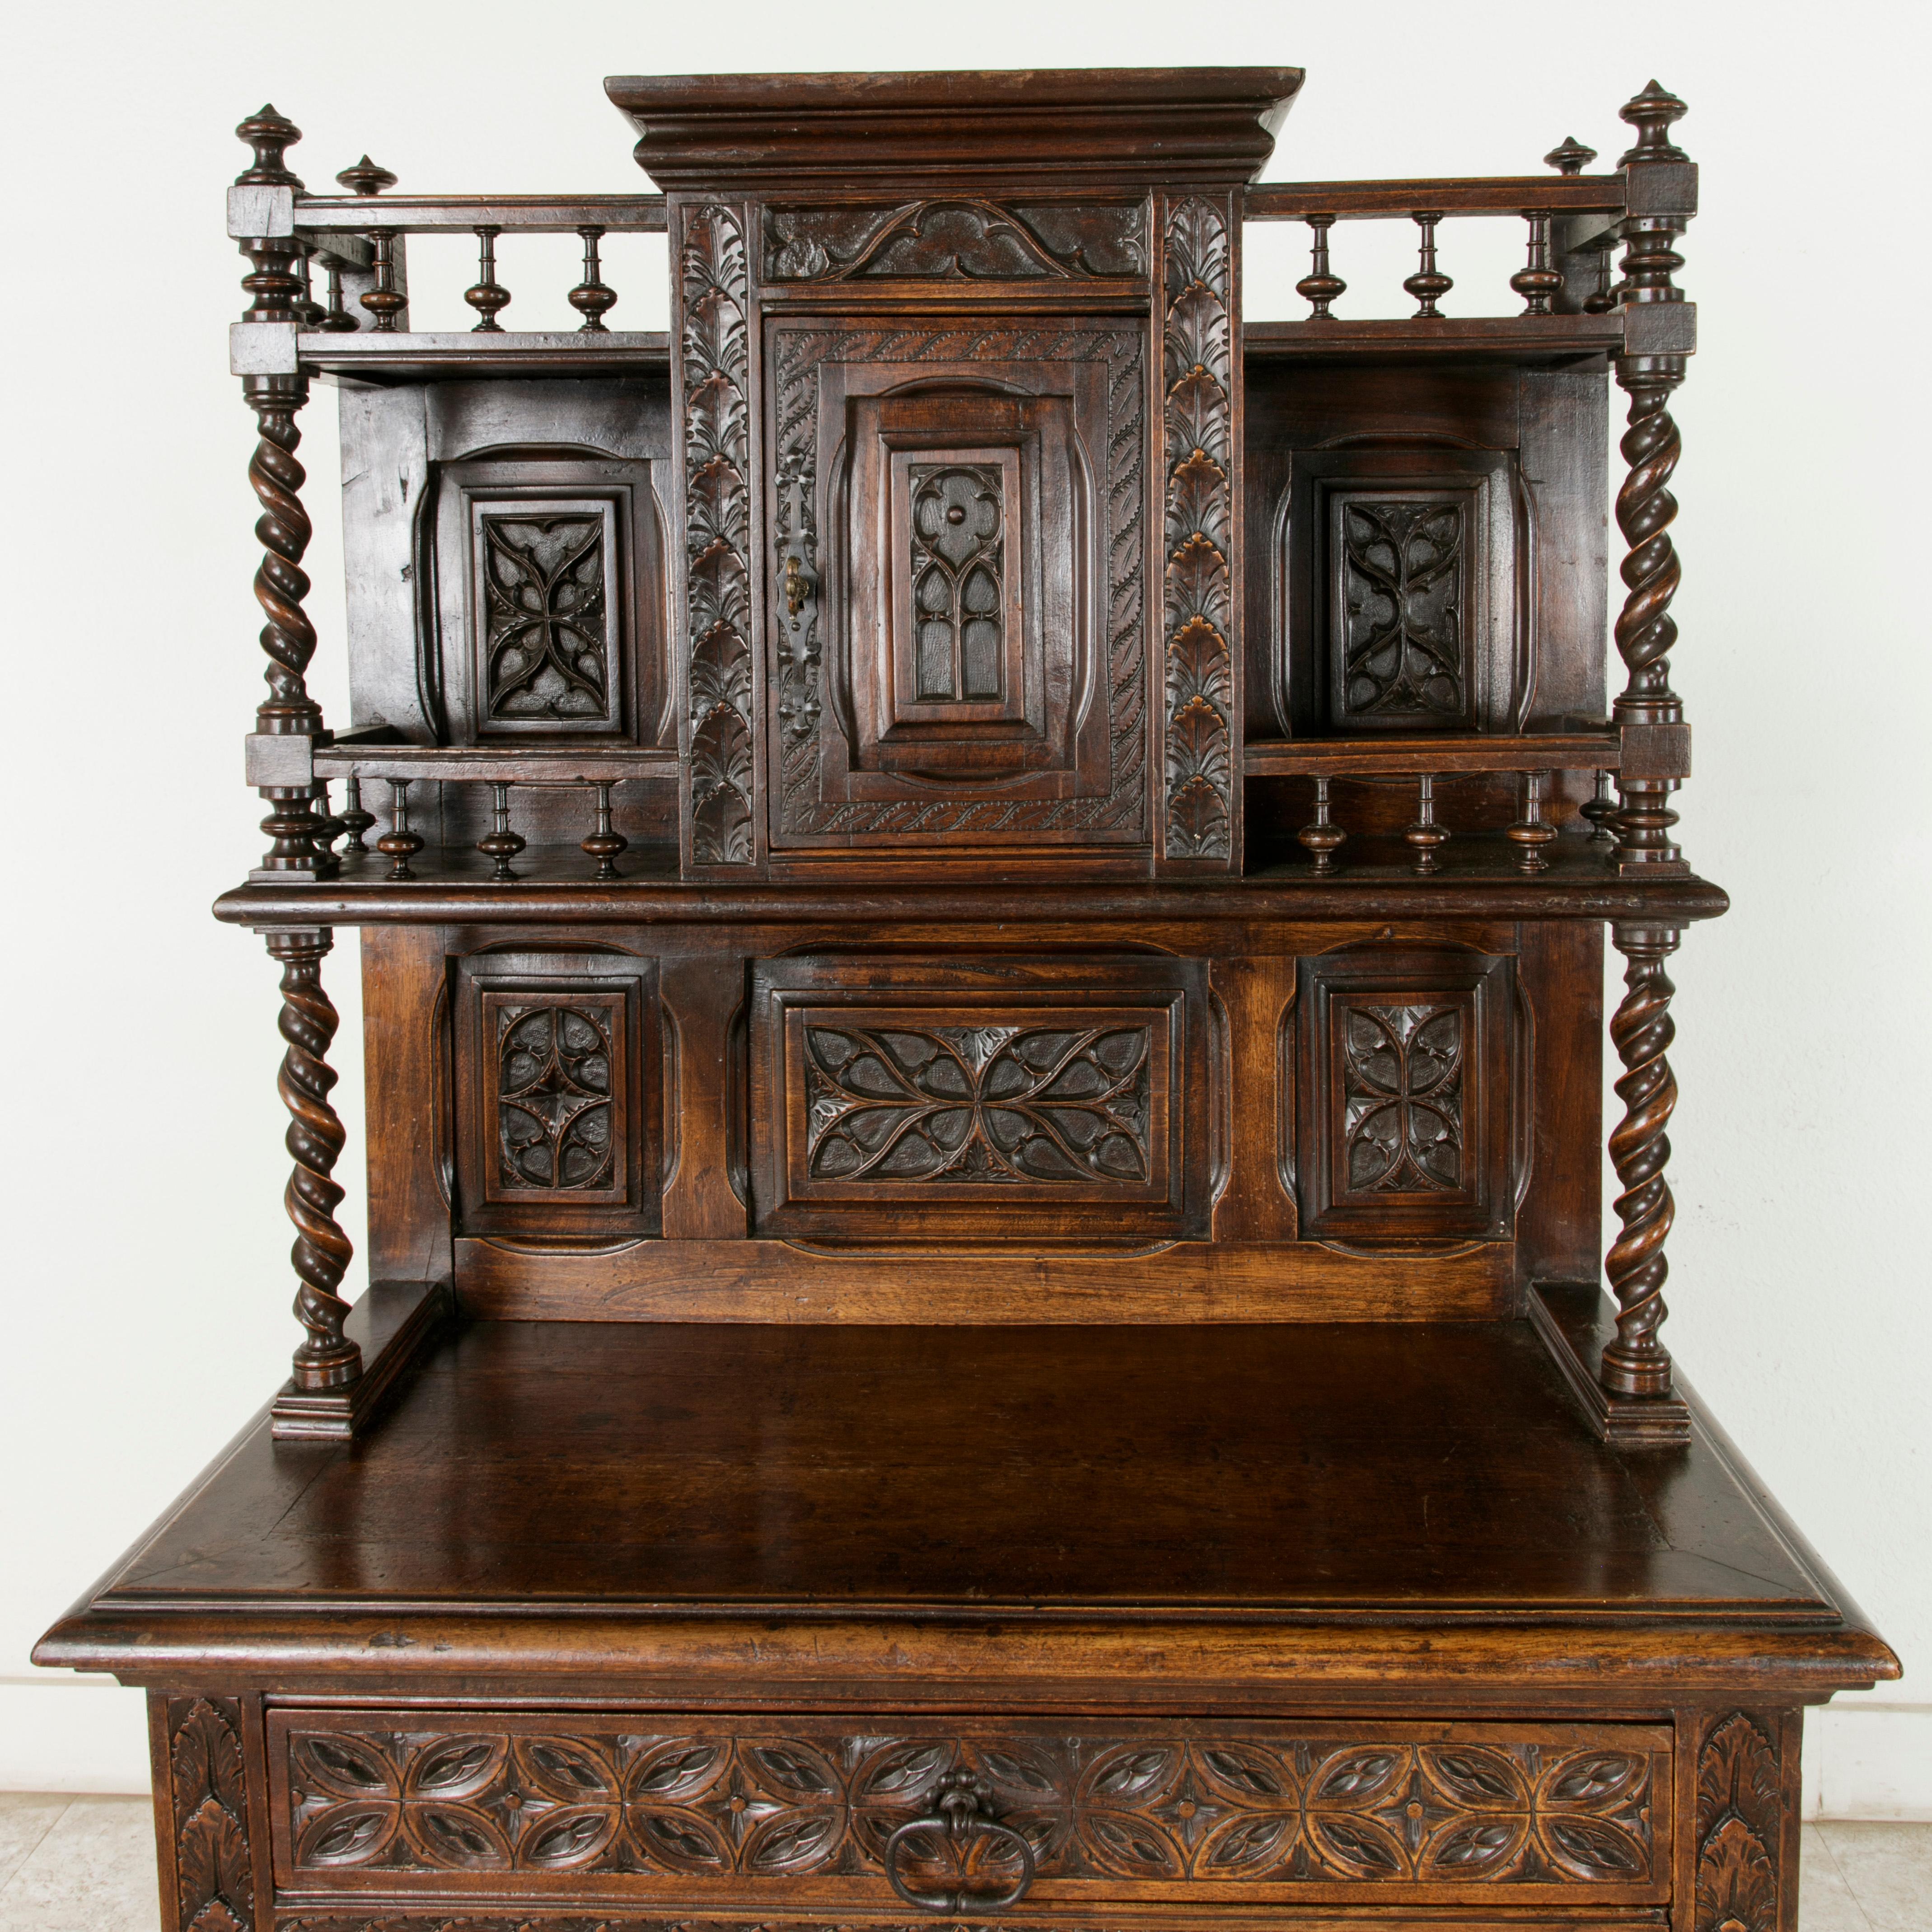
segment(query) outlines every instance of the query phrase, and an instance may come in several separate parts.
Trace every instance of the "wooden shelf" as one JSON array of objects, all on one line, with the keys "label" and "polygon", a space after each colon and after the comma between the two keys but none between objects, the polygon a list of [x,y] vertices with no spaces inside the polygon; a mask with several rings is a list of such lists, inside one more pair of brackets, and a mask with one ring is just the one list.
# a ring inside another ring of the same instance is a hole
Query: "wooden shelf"
[{"label": "wooden shelf", "polygon": [[317,778],[384,778],[544,785],[646,781],[675,782],[680,770],[676,752],[586,744],[580,748],[549,744],[539,749],[509,746],[434,747],[376,746],[338,741],[334,746],[315,751],[313,764]]},{"label": "wooden shelf", "polygon": [[1624,346],[1624,317],[1614,314],[1467,318],[1282,320],[1247,322],[1241,338],[1248,360],[1430,356],[1520,363],[1549,362],[1620,353]]},{"label": "wooden shelf", "polygon": [[598,881],[593,862],[574,846],[532,846],[517,857],[514,882],[494,881],[488,860],[470,848],[430,848],[414,857],[411,881],[388,881],[386,861],[374,852],[345,861],[338,878],[314,883],[251,883],[224,893],[214,908],[218,919],[238,925],[459,924],[506,920],[570,924],[614,920],[753,921],[803,924],[980,921],[1064,928],[1086,921],[1456,918],[1656,920],[1681,925],[1723,915],[1730,903],[1722,890],[1694,875],[1630,878],[1611,869],[1597,845],[1572,833],[1554,842],[1548,871],[1531,877],[1515,869],[1513,850],[1501,836],[1453,838],[1442,850],[1438,874],[1420,878],[1399,838],[1352,838],[1334,874],[1317,875],[1298,846],[1258,860],[1246,878],[1195,880],[1042,879],[985,872],[962,884],[862,868],[781,881],[680,881],[674,846],[636,844],[618,859],[619,879]]},{"label": "wooden shelf", "polygon": [[302,332],[295,339],[302,373],[383,385],[487,376],[668,374],[670,336],[660,332],[522,332],[506,330],[500,332],[402,333]]},{"label": "wooden shelf", "polygon": [[[598,1640],[554,1628],[599,1611],[633,1619],[633,1658],[677,1640],[677,1619],[805,1616],[852,1633],[819,1659],[829,1669],[866,1620],[932,1618],[1052,1626],[1131,1606],[1137,1617],[1322,1627],[1388,1615],[1473,1636],[1503,1616],[1523,1625],[1593,1625],[1572,1666],[1591,1683],[1616,1654],[1624,1672],[1674,1671],[1631,1627],[1746,1630],[1760,1660],[1798,1645],[1819,1686],[1887,1674],[1892,1660],[1700,1413],[1690,1444],[1666,1457],[1619,1450],[1580,1426],[1567,1385],[1528,1323],[1101,1326],[1062,1317],[1039,1325],[922,1327],[488,1322],[444,1334],[374,1430],[356,1444],[273,1443],[258,1424],[82,1609],[43,1640],[41,1661],[147,1671],[167,1667],[157,1618],[218,1610],[231,1642],[304,1646],[303,1623],[333,1610],[368,1612],[392,1632],[458,1618],[470,1628],[460,1668],[515,1640],[491,1630],[549,1618],[545,1669],[609,1668]],[[1387,1685],[1438,1671],[1428,1643],[1357,1648],[1352,1669]],[[425,1637],[388,1636],[394,1670],[458,1667]],[[736,1640],[710,1640],[710,1669],[741,1670]],[[940,1506],[963,1469],[972,1472],[970,1508]]]},{"label": "wooden shelf", "polygon": [[1512,736],[1394,736],[1340,740],[1250,740],[1244,748],[1244,770],[1249,777],[1312,776],[1370,777],[1570,770],[1616,770],[1622,754],[1620,734],[1607,727],[1600,731]]}]

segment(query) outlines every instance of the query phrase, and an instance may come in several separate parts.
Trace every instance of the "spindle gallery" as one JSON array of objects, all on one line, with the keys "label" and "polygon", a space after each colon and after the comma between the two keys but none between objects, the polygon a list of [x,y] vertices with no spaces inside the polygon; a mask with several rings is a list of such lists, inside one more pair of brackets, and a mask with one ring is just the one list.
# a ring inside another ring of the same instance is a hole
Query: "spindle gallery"
[{"label": "spindle gallery", "polygon": [[[268,848],[215,909],[262,938],[280,977],[297,1345],[289,1378],[232,1448],[35,1653],[148,1689],[166,1932],[903,1932],[911,1926],[1793,1932],[1802,1706],[1897,1675],[1897,1662],[1676,1376],[1665,1316],[1673,982],[1726,902],[1677,842],[1690,732],[1672,684],[1676,390],[1696,344],[1678,248],[1697,200],[1671,94],[1645,86],[1614,167],[1570,136],[1522,176],[1259,182],[1303,79],[1294,68],[612,79],[653,193],[418,195],[366,156],[312,195],[290,164],[300,130],[265,106],[226,210],[248,271],[230,351],[252,423],[264,691],[246,746]],[[347,635],[319,639],[303,566],[319,489],[296,455],[316,384],[338,392]],[[367,1142],[352,1162],[334,1105],[341,931],[358,933]],[[1252,319],[1240,286],[1244,232],[1306,232],[1305,315]],[[530,330],[533,233],[581,243],[573,328]],[[412,314],[409,243],[440,234],[476,254],[453,314]],[[1522,222],[1522,265],[1496,287],[1456,265],[1472,218]],[[648,332],[622,248],[640,232],[667,236],[671,328]],[[346,652],[350,712],[326,724],[307,678],[316,649]],[[1384,289],[1358,238],[1391,222],[1418,266]],[[338,1213],[364,1188],[369,1251],[358,1262]],[[1622,1118],[1601,1118],[1606,1033]],[[1624,988],[1606,1016],[1606,931]]]}]

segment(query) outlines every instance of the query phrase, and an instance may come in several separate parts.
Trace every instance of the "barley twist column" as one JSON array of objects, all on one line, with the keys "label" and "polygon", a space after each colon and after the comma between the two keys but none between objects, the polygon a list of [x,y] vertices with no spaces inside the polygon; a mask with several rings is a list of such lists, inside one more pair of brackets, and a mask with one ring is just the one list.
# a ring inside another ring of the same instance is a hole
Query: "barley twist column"
[{"label": "barley twist column", "polygon": [[290,1258],[300,1283],[294,1310],[307,1334],[292,1358],[295,1385],[310,1390],[340,1388],[358,1379],[363,1369],[360,1349],[342,1330],[349,1304],[337,1292],[352,1254],[352,1244],[333,1216],[345,1193],[332,1174],[345,1142],[344,1130],[328,1098],[338,1077],[325,1058],[338,1025],[338,1016],[320,981],[321,962],[333,944],[330,930],[320,928],[271,932],[266,937],[268,952],[282,963],[280,1031],[287,1044],[278,1079],[279,1092],[291,1118],[285,1143],[293,1163],[284,1203],[297,1232]]},{"label": "barley twist column", "polygon": [[1664,1173],[1671,1152],[1666,1129],[1676,1106],[1678,1088],[1666,1054],[1675,1036],[1668,1009],[1675,990],[1664,963],[1680,941],[1673,929],[1618,925],[1612,927],[1613,944],[1626,959],[1625,994],[1610,1023],[1610,1036],[1625,1070],[1614,1088],[1626,1112],[1608,1139],[1611,1159],[1623,1190],[1614,1205],[1623,1226],[1606,1257],[1606,1270],[1618,1303],[1617,1336],[1604,1348],[1600,1382],[1614,1396],[1657,1398],[1671,1394],[1672,1366],[1658,1333],[1666,1312],[1661,1292],[1668,1272],[1664,1246],[1674,1220],[1674,1202]]}]

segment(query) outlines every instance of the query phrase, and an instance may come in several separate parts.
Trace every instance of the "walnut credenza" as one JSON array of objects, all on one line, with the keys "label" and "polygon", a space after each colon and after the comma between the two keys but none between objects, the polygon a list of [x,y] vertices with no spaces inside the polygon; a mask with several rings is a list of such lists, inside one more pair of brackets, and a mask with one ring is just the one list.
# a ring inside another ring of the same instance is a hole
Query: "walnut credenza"
[{"label": "walnut credenza", "polygon": [[[1695,344],[1676,245],[1696,206],[1675,99],[1653,82],[1624,109],[1636,142],[1611,172],[1567,140],[1538,176],[1256,184],[1301,76],[1292,69],[613,80],[658,194],[408,196],[368,157],[313,196],[287,166],[295,127],[265,106],[228,214],[251,268],[232,354],[255,418],[266,690],[247,750],[270,848],[217,909],[280,962],[300,1345],[287,1385],[36,1654],[148,1689],[166,1932],[518,1932],[971,1925],[1796,1932],[1801,1710],[1898,1664],[1681,1380],[1663,1343],[1672,953],[1726,902],[1675,842],[1690,736],[1670,681],[1674,390]],[[318,380],[340,388],[352,720],[331,730],[311,696],[299,414]],[[351,1305],[325,965],[340,928],[361,931],[370,1284]],[[1443,224],[1501,213],[1525,223],[1514,314],[1456,315]],[[454,229],[477,238],[473,328],[412,326],[406,238]],[[574,332],[506,327],[517,236],[581,237]],[[1346,224],[1413,223],[1412,316],[1347,317]],[[1244,229],[1288,220],[1310,235],[1306,319],[1244,318]],[[670,334],[613,326],[605,237],[668,235]],[[1600,1228],[1604,933],[1621,958],[1616,1238]],[[1608,600],[1604,458],[1612,382],[1628,398],[1621,609]]]}]

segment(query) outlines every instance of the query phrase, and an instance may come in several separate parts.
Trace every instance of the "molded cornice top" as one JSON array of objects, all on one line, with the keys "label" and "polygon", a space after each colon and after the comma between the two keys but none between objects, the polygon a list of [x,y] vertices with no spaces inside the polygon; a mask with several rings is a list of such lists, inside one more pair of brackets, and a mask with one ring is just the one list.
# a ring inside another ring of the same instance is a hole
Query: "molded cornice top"
[{"label": "molded cornice top", "polygon": [[666,190],[782,190],[1064,184],[1124,185],[1246,182],[1259,173],[1304,76],[1298,68],[1198,68],[609,77],[605,91],[640,132],[634,152],[640,165]]}]

